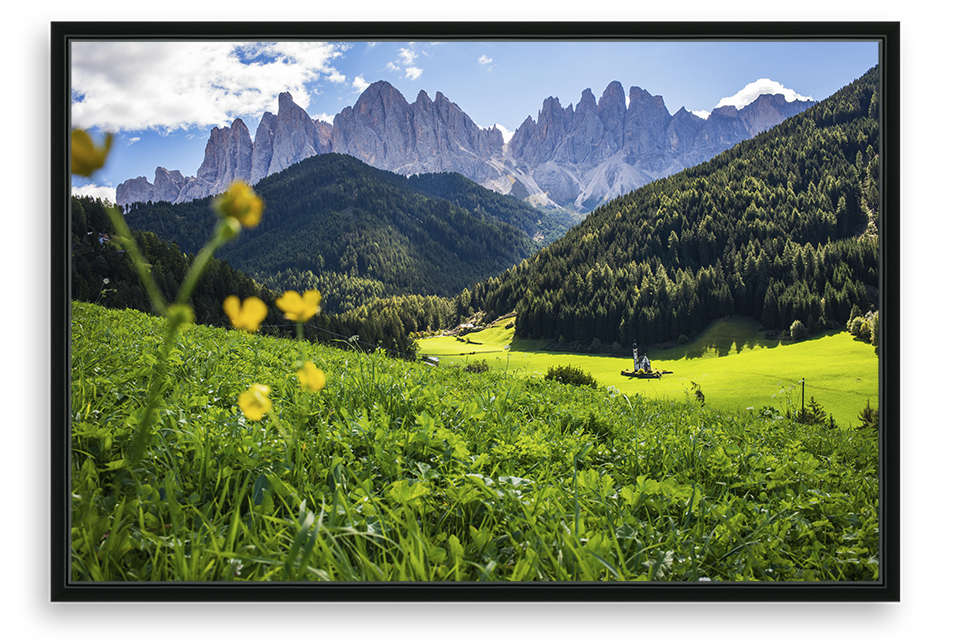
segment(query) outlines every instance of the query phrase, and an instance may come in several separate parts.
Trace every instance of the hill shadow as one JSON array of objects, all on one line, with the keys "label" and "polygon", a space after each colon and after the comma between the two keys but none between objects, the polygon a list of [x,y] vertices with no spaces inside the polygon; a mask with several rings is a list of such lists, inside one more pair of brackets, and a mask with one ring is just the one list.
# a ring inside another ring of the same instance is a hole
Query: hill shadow
[{"label": "hill shadow", "polygon": [[697,336],[687,344],[670,347],[657,351],[657,358],[669,360],[697,359],[710,355],[721,357],[738,354],[745,350],[761,347],[766,348],[775,348],[781,344],[777,339],[767,339],[760,324],[753,319],[741,316],[731,316],[714,321]]}]

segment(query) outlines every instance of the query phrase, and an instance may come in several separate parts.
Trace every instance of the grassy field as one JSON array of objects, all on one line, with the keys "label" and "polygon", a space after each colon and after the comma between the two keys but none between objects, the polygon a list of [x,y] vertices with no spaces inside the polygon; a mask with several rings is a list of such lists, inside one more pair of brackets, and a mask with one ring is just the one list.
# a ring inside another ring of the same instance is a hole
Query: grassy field
[{"label": "grassy field", "polygon": [[869,400],[872,407],[878,406],[879,364],[874,348],[842,331],[827,332],[801,342],[766,340],[755,321],[741,316],[717,320],[688,344],[646,353],[656,368],[674,372],[658,380],[633,379],[620,375],[621,370],[633,368],[632,357],[551,352],[543,351],[544,341],[516,340],[510,319],[502,320],[482,331],[466,335],[467,343],[450,336],[419,340],[422,353],[439,356],[442,364],[462,364],[483,360],[494,370],[508,369],[522,375],[543,376],[553,366],[573,365],[591,373],[602,387],[612,386],[629,395],[636,393],[652,399],[672,400],[686,398],[691,392],[693,382],[699,385],[709,407],[725,410],[757,410],[765,406],[780,407],[788,401],[797,407],[801,394],[801,378],[806,402],[812,397],[843,426],[857,423],[857,415]]},{"label": "grassy field", "polygon": [[[801,424],[774,410],[751,413],[717,411],[708,386],[706,408],[693,401],[665,402],[501,372],[475,373],[297,341],[194,325],[178,331],[166,363],[157,360],[166,322],[145,314],[74,303],[71,326],[71,577],[79,582],[252,581],[669,581],[680,582],[805,581],[875,581],[879,576],[877,432]],[[131,457],[139,421],[160,365],[163,372],[159,406],[140,457]],[[239,398],[254,384],[268,385],[272,408],[261,418],[244,415]],[[301,387],[297,371],[301,360],[310,360],[326,373],[326,386],[318,393]],[[685,361],[691,364],[743,359],[743,355]],[[488,332],[506,347],[506,327]],[[511,368],[526,355],[518,342]],[[623,359],[606,359],[617,369]]]}]

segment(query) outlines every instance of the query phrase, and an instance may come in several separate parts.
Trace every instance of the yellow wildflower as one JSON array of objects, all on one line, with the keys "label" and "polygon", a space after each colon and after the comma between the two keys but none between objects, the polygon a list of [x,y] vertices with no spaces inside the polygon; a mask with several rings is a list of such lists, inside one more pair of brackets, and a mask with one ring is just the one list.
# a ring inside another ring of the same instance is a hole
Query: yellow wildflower
[{"label": "yellow wildflower", "polygon": [[223,217],[237,219],[244,227],[251,228],[257,226],[261,219],[263,208],[263,203],[250,186],[239,180],[232,183],[226,192],[218,197],[214,203],[216,209]]},{"label": "yellow wildflower", "polygon": [[323,371],[317,368],[313,362],[308,361],[298,370],[298,374],[302,388],[315,392],[322,390],[325,386],[325,375]]},{"label": "yellow wildflower", "polygon": [[248,297],[241,303],[237,296],[231,295],[226,298],[223,303],[223,308],[235,328],[254,333],[259,329],[261,324],[266,317],[268,310],[266,304],[257,297]]},{"label": "yellow wildflower", "polygon": [[294,291],[286,291],[281,297],[276,300],[276,305],[280,310],[285,312],[285,317],[292,321],[303,323],[319,313],[319,307],[322,297],[319,291],[315,290],[308,290],[302,296]]},{"label": "yellow wildflower", "polygon": [[103,146],[97,147],[87,132],[81,129],[73,129],[71,135],[71,173],[82,176],[89,177],[104,165],[112,143],[112,134],[106,134]]},{"label": "yellow wildflower", "polygon": [[272,403],[268,396],[270,391],[270,387],[260,384],[252,384],[245,392],[241,393],[238,399],[238,403],[246,418],[255,421],[261,420],[264,414],[270,411],[272,407]]}]

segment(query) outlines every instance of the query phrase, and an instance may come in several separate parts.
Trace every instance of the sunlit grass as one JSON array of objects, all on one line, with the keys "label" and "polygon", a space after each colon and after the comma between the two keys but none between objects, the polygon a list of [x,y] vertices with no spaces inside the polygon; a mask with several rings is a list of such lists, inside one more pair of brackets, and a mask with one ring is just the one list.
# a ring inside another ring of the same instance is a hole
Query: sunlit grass
[{"label": "sunlit grass", "polygon": [[[163,340],[163,319],[74,302],[72,326],[72,573],[74,580],[175,581],[672,580],[874,580],[878,577],[877,444],[875,432],[800,425],[772,410],[756,416],[723,413],[688,402],[667,403],[491,371],[477,374],[296,341],[201,326],[179,332],[170,356],[171,381],[163,389],[156,428],[134,469],[123,455],[135,434],[136,416],[145,401],[157,345]],[[271,387],[272,410],[259,423],[244,418],[236,397],[254,381]],[[303,390],[293,363],[308,358],[326,373],[326,386],[316,394]]]},{"label": "sunlit grass", "polygon": [[462,364],[485,359],[492,370],[508,370],[524,375],[544,376],[550,367],[570,365],[586,370],[604,387],[611,386],[627,394],[639,393],[647,397],[674,401],[688,398],[692,381],[700,386],[710,407],[725,410],[758,410],[765,406],[780,407],[786,394],[799,405],[803,378],[805,401],[812,396],[842,425],[858,424],[857,415],[869,401],[874,408],[879,404],[879,361],[874,348],[842,331],[828,332],[801,342],[766,340],[756,321],[741,317],[730,317],[716,321],[687,344],[668,349],[646,351],[656,368],[674,372],[657,380],[632,379],[620,375],[620,371],[633,368],[632,357],[542,351],[546,341],[513,339],[513,328],[507,329],[510,319],[502,320],[491,327],[465,336],[470,342],[459,342],[453,336],[419,340],[422,353],[441,356],[441,362]]}]

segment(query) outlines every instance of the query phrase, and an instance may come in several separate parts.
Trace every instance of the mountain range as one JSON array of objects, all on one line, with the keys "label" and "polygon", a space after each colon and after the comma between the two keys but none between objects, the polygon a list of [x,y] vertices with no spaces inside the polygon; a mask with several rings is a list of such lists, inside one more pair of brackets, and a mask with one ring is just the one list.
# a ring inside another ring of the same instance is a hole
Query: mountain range
[{"label": "mountain range", "polygon": [[124,181],[117,188],[117,204],[128,205],[137,202],[185,202],[223,192],[232,180],[241,179],[253,184],[307,158],[331,152],[350,155],[374,167],[408,176],[424,173],[456,172],[500,194],[508,194],[536,206],[566,208],[583,213],[610,199],[704,161],[810,107],[815,101],[787,101],[783,95],[762,95],[741,110],[733,106],[717,107],[705,120],[682,108],[671,116],[661,97],[632,86],[627,95],[618,81],[610,82],[598,101],[589,88],[584,90],[577,105],[562,106],[555,96],[545,99],[536,119],[528,117],[507,141],[498,127],[482,128],[439,91],[433,100],[422,90],[412,104],[385,80],[368,86],[354,105],[336,114],[333,124],[311,118],[286,92],[279,95],[277,114],[264,112],[254,137],[239,117],[230,126],[212,128],[197,176],[184,176],[181,171],[157,167],[152,184],[143,176]]}]

